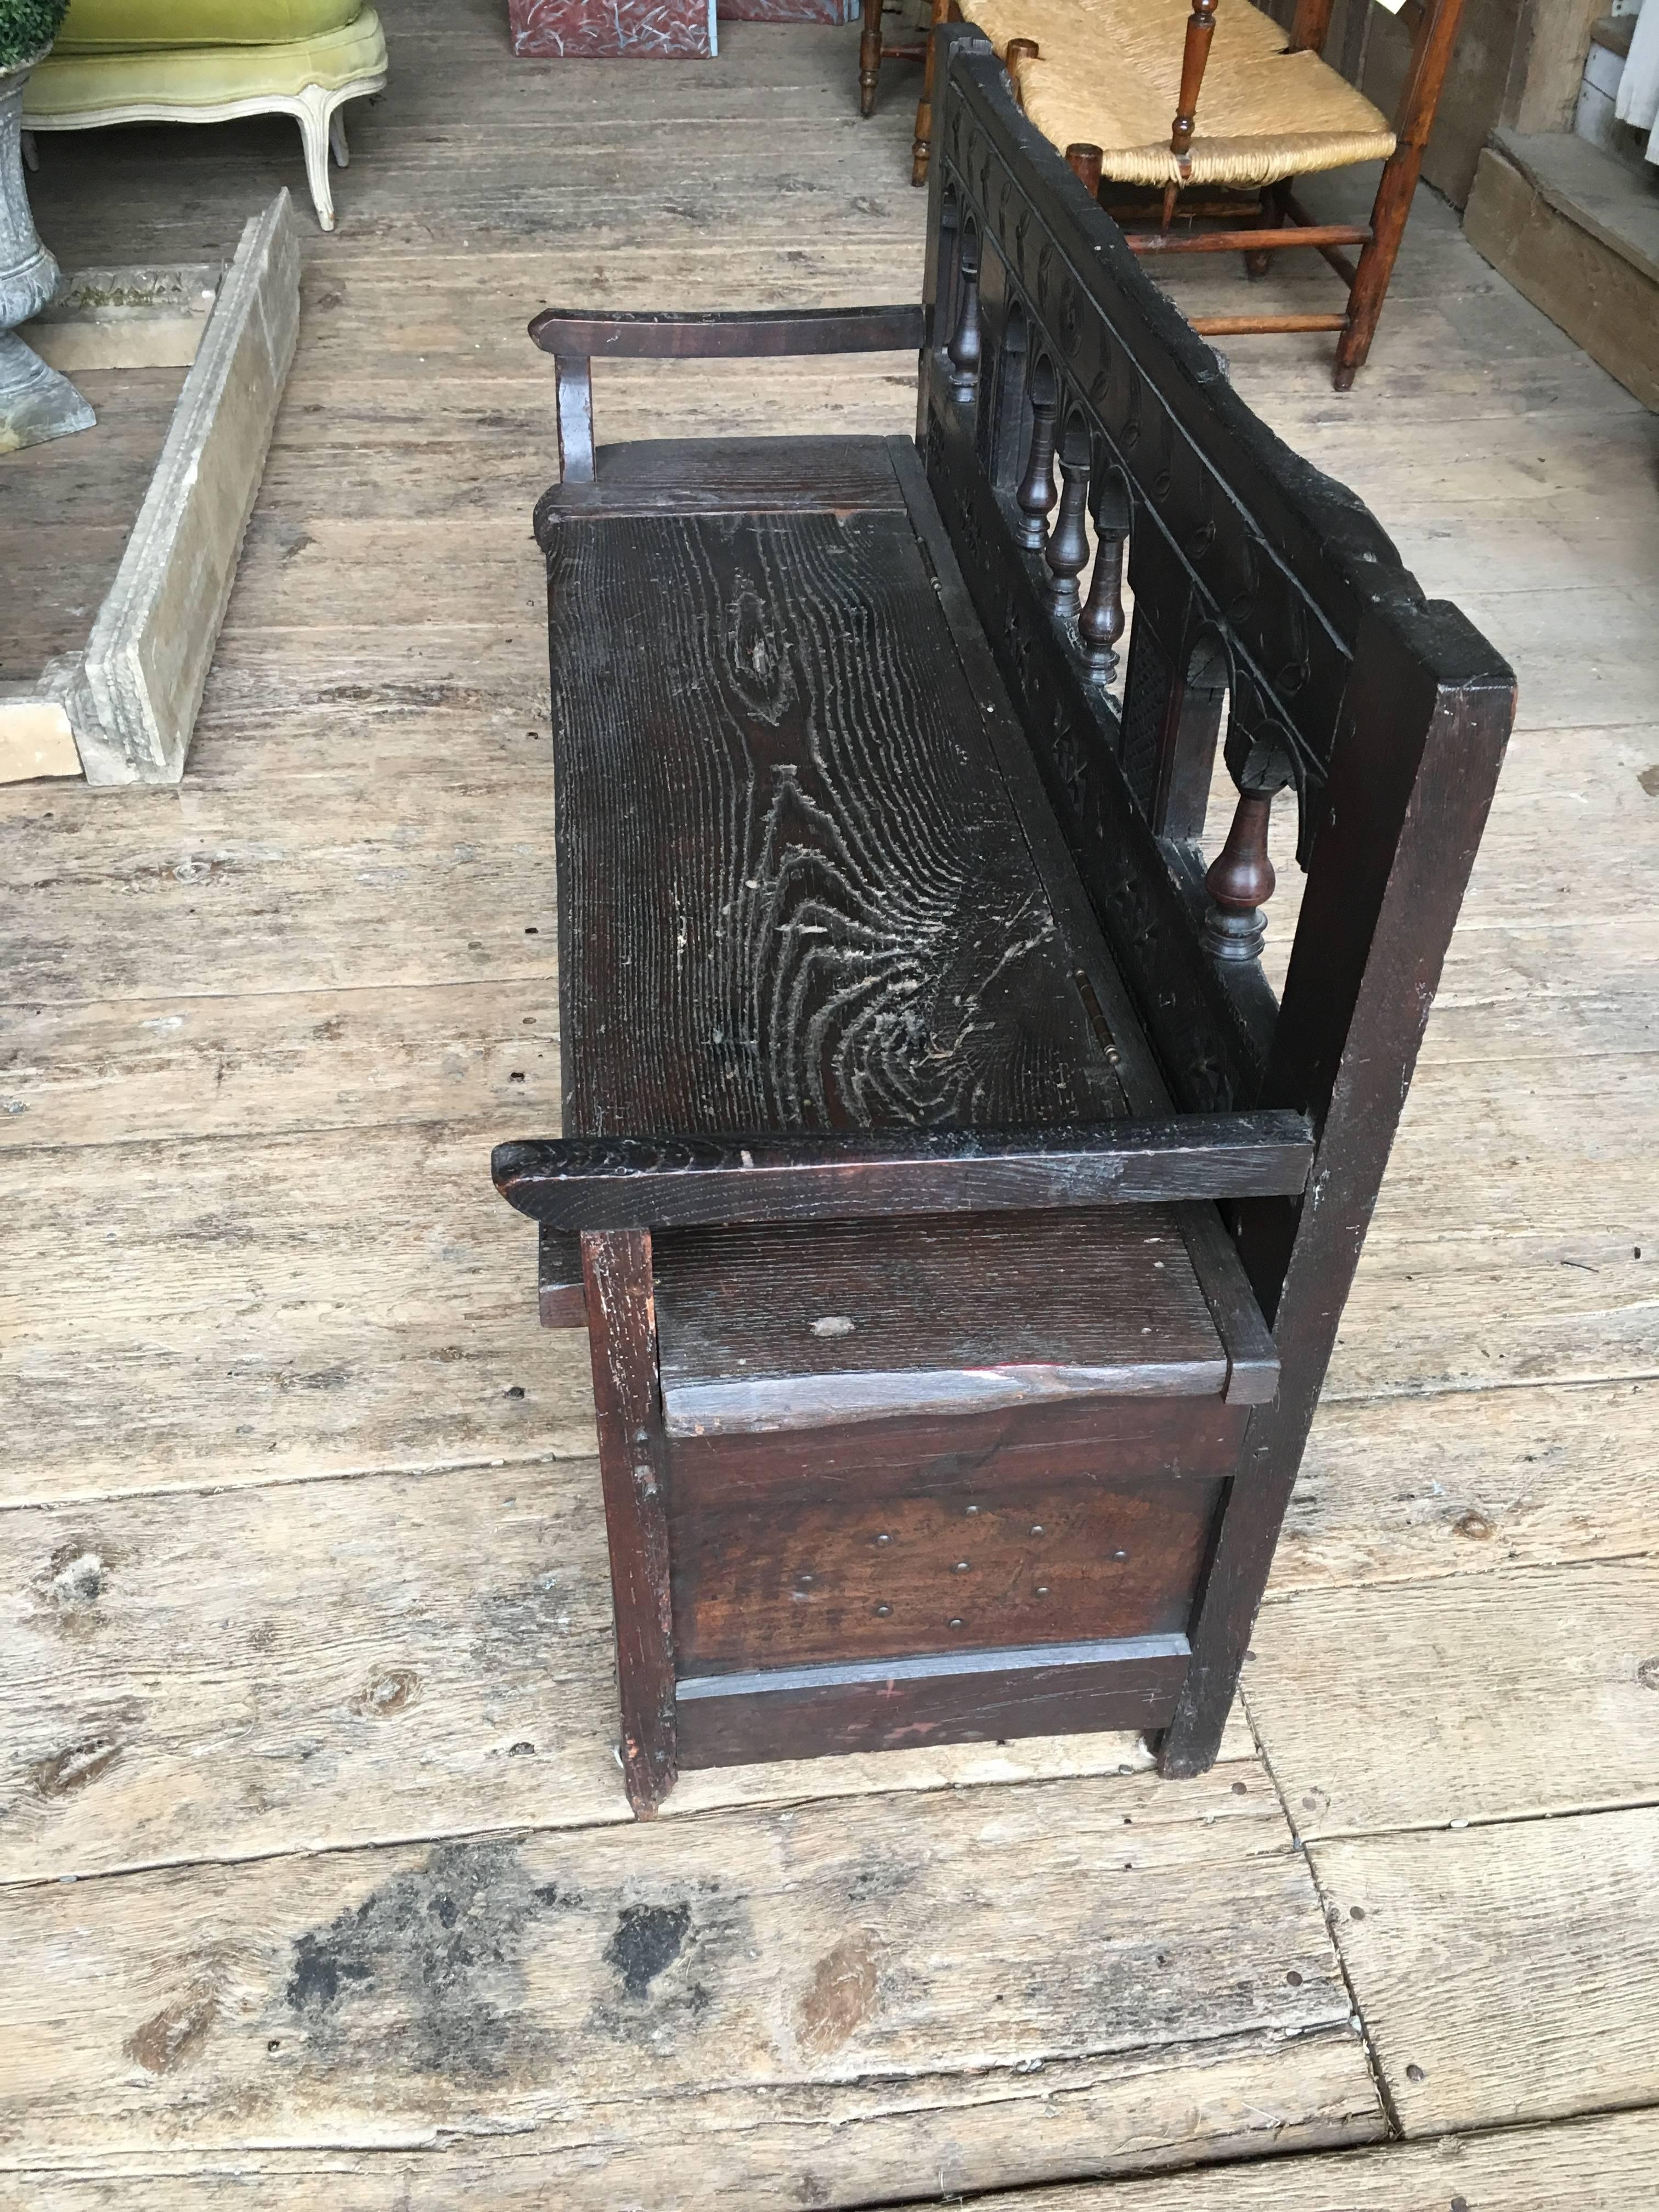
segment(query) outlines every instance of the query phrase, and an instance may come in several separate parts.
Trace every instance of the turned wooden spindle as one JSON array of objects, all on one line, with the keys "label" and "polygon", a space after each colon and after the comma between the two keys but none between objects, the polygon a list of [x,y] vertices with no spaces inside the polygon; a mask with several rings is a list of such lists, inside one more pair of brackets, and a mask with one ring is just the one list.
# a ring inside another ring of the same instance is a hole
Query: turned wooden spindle
[{"label": "turned wooden spindle", "polygon": [[1089,468],[1087,461],[1069,459],[1062,451],[1060,460],[1061,487],[1058,511],[1044,556],[1051,576],[1045,592],[1052,610],[1063,619],[1077,614],[1080,597],[1077,579],[1088,562],[1089,550],[1085,524],[1088,495]]},{"label": "turned wooden spindle", "polygon": [[912,185],[919,188],[927,183],[932,152],[932,113],[936,44],[932,33],[946,21],[953,0],[932,0],[930,33],[923,42],[924,76],[921,94],[917,105],[913,145]]},{"label": "turned wooden spindle", "polygon": [[979,248],[977,236],[970,230],[964,230],[960,250],[959,274],[962,290],[957,324],[947,353],[953,370],[951,385],[951,397],[960,402],[970,402],[975,395],[981,354],[981,336],[979,294]]},{"label": "turned wooden spindle", "polygon": [[1125,532],[1097,521],[1097,552],[1088,598],[1079,620],[1079,631],[1090,677],[1102,684],[1109,684],[1117,672],[1118,658],[1115,648],[1126,627],[1121,593]]},{"label": "turned wooden spindle", "polygon": [[867,118],[873,113],[882,57],[883,39],[881,0],[873,0],[864,9],[860,37],[859,84],[860,114]]},{"label": "turned wooden spindle", "polygon": [[1092,197],[1097,198],[1101,181],[1103,152],[1100,147],[1082,141],[1067,145],[1064,155],[1072,170]]},{"label": "turned wooden spindle", "polygon": [[1170,147],[1184,177],[1189,168],[1189,151],[1194,131],[1198,99],[1213,33],[1217,0],[1193,0],[1193,12],[1186,29],[1178,106],[1172,128]]},{"label": "turned wooden spindle", "polygon": [[1031,440],[1026,471],[1016,493],[1016,503],[1024,519],[1018,529],[1019,543],[1029,550],[1042,550],[1047,537],[1047,519],[1058,497],[1054,482],[1054,463],[1055,436],[1055,406],[1054,401],[1034,397]]},{"label": "turned wooden spindle", "polygon": [[1204,934],[1207,947],[1216,960],[1246,963],[1259,958],[1267,936],[1264,908],[1275,887],[1276,877],[1267,850],[1267,834],[1273,793],[1241,791],[1225,844],[1204,879],[1212,902],[1204,921]]},{"label": "turned wooden spindle", "polygon": [[1024,62],[1041,59],[1038,42],[1029,38],[1018,37],[1008,40],[1005,47],[1004,64],[1016,105],[1024,112],[1024,102],[1020,72]]}]

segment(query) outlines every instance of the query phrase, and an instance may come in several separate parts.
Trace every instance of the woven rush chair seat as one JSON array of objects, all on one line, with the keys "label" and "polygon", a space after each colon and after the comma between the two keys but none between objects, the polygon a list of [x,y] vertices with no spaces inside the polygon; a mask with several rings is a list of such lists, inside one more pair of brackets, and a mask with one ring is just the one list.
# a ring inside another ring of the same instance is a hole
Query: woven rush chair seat
[{"label": "woven rush chair seat", "polygon": [[964,0],[963,13],[986,34],[1002,59],[1011,38],[1035,40],[1041,58],[1017,59],[1014,75],[1029,120],[1060,150],[1081,142],[1101,148],[1103,178],[1123,185],[1259,188],[1284,179],[1392,155],[1397,141],[1386,117],[1314,51],[1287,52],[1287,33],[1247,0],[1221,0],[1206,65],[1197,129],[1183,165],[1170,148],[1170,118],[1176,107],[1189,10],[1188,0]]}]

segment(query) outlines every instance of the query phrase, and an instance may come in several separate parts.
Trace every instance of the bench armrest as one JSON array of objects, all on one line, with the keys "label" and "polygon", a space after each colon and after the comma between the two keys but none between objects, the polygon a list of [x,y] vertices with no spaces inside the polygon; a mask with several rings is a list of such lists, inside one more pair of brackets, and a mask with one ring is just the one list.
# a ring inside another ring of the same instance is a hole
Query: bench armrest
[{"label": "bench armrest", "polygon": [[600,316],[555,308],[544,309],[529,323],[529,336],[539,348],[559,357],[659,358],[722,358],[920,349],[923,341],[924,312],[917,303],[857,307],[722,312],[642,312]]},{"label": "bench armrest", "polygon": [[557,423],[563,482],[594,482],[591,358],[707,359],[921,349],[925,338],[925,312],[919,304],[858,307],[726,312],[645,312],[599,316],[550,307],[538,313],[528,325],[532,341],[556,358]]},{"label": "bench armrest", "polygon": [[561,1230],[596,1231],[1009,1210],[1019,1211],[1231,1197],[1297,1195],[1305,1188],[1313,1148],[1310,1125],[1298,1113],[1279,1112],[1182,1115],[1161,1121],[1018,1133],[963,1130],[718,1139],[580,1139],[504,1143],[491,1156],[495,1187],[523,1214]]}]

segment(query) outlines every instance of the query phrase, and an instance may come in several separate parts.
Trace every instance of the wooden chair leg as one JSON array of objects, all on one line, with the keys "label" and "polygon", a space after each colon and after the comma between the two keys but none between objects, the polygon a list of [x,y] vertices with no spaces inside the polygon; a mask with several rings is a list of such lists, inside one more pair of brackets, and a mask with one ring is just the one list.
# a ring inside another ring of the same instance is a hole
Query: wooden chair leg
[{"label": "wooden chair leg", "polygon": [[1350,294],[1347,325],[1339,337],[1333,380],[1337,392],[1348,392],[1368,356],[1411,208],[1422,159],[1421,148],[1402,145],[1385,165],[1370,217],[1371,240],[1362,248]]},{"label": "wooden chair leg", "polygon": [[1347,325],[1339,340],[1333,383],[1338,391],[1347,391],[1367,357],[1406,224],[1443,83],[1456,43],[1463,0],[1442,0],[1442,5],[1424,9],[1418,25],[1395,126],[1396,150],[1385,165],[1372,210],[1370,242],[1362,251],[1350,295]]},{"label": "wooden chair leg", "polygon": [[[934,64],[934,45],[930,30],[925,60],[923,88],[917,110],[913,149],[912,185],[921,185],[927,183],[931,148],[932,127],[932,100]],[[931,23],[934,29],[949,20],[951,0],[932,0]]]},{"label": "wooden chair leg", "polygon": [[336,228],[329,170],[330,146],[330,112],[328,90],[318,85],[304,87],[295,100],[295,111],[301,130],[307,179],[320,228],[330,233]]},{"label": "wooden chair leg", "polygon": [[860,53],[860,112],[865,118],[872,115],[874,110],[882,55],[882,0],[864,0]]},{"label": "wooden chair leg", "polygon": [[[1263,197],[1263,228],[1271,229],[1282,228],[1291,220],[1288,209],[1288,201],[1293,191],[1293,182],[1284,180],[1271,186]],[[1246,252],[1243,258],[1247,276],[1254,280],[1267,276],[1273,258],[1272,251]]]}]

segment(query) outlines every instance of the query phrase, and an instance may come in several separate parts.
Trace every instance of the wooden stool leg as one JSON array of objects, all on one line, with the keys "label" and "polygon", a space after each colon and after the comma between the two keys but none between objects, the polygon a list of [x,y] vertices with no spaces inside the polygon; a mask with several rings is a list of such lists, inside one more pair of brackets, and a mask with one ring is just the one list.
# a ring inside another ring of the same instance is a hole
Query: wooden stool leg
[{"label": "wooden stool leg", "polygon": [[614,1607],[624,1783],[636,1817],[652,1817],[676,1780],[676,1699],[666,1498],[666,1443],[662,1427],[653,1316],[651,1237],[644,1231],[582,1233],[581,1250]]},{"label": "wooden stool leg", "polygon": [[[918,105],[913,147],[912,185],[921,186],[927,182],[931,149],[932,125],[932,100],[934,64],[934,45],[930,31],[924,64],[924,87]],[[951,0],[932,0],[931,23],[934,28],[948,21]]]},{"label": "wooden stool leg", "polygon": [[874,110],[882,53],[882,0],[864,0],[860,53],[860,112],[867,118]]}]

